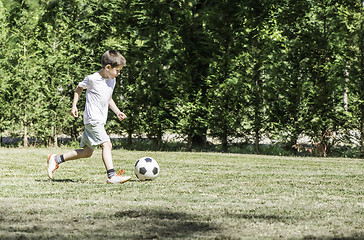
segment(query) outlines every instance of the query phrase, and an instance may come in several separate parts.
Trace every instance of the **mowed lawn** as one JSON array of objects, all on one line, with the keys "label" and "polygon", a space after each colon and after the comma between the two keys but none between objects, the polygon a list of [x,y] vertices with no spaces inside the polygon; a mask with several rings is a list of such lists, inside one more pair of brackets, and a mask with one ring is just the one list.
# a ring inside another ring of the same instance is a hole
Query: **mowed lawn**
[{"label": "mowed lawn", "polygon": [[[166,152],[148,152],[113,150],[115,169],[123,168],[133,177],[131,181],[120,185],[106,184],[106,176],[99,148],[90,159],[63,163],[55,173],[53,181],[49,180],[46,173],[46,158],[49,153],[63,153],[71,149],[0,148],[0,239],[253,239],[364,239],[364,160],[355,159],[279,157],[272,156],[206,153]],[[161,168],[160,176],[155,181],[143,182],[136,180],[133,170],[136,160],[144,156],[150,156],[157,160]]]}]

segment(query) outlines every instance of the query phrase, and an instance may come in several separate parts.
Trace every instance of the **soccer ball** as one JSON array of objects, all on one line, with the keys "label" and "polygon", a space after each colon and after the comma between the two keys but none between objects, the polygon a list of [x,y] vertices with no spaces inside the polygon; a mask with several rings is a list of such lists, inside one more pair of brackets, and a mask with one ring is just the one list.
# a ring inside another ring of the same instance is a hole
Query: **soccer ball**
[{"label": "soccer ball", "polygon": [[159,172],[159,166],[157,162],[157,161],[150,157],[142,157],[136,162],[135,167],[135,171],[136,177],[140,180],[152,180],[156,178],[158,176]]}]

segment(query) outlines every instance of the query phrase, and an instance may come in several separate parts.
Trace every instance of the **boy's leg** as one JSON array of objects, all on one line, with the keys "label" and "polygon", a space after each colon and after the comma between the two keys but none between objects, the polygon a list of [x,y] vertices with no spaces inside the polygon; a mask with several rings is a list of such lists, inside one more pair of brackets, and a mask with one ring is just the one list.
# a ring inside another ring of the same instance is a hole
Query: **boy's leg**
[{"label": "boy's leg", "polygon": [[65,154],[61,155],[52,154],[48,156],[47,163],[47,169],[49,178],[53,178],[53,172],[58,169],[60,163],[71,160],[74,160],[82,158],[87,158],[92,156],[93,152],[93,151],[90,147],[86,146],[82,149],[77,149],[69,152]]},{"label": "boy's leg", "polygon": [[129,176],[122,176],[122,171],[118,173],[115,172],[113,164],[111,151],[112,149],[112,145],[110,141],[109,141],[102,143],[102,156],[105,167],[108,175],[108,179],[107,182],[110,183],[123,183],[130,180],[132,178]]},{"label": "boy's leg", "polygon": [[108,141],[102,144],[102,157],[105,167],[107,171],[111,169],[114,169],[112,158],[112,152],[111,154],[112,148],[112,143]]},{"label": "boy's leg", "polygon": [[63,157],[64,161],[76,160],[77,159],[84,158],[88,158],[92,156],[94,150],[87,146],[86,146],[82,149],[76,149],[67,153],[63,154]]}]

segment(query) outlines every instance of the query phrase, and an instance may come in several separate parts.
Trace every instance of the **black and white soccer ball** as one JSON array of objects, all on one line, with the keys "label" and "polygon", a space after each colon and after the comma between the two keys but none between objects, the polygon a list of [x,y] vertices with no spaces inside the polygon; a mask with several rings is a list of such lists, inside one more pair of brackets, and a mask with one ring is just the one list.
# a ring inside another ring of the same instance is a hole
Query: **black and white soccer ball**
[{"label": "black and white soccer ball", "polygon": [[136,177],[140,180],[152,180],[156,178],[159,175],[160,169],[158,164],[157,161],[150,157],[142,157],[136,162],[135,167],[135,171]]}]

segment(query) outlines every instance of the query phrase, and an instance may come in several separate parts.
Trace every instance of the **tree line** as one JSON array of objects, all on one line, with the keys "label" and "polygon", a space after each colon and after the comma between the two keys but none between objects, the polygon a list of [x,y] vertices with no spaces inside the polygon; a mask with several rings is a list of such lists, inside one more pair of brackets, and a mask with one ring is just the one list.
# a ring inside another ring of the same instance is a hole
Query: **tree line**
[{"label": "tree line", "polygon": [[308,137],[314,149],[324,155],[340,144],[359,147],[364,158],[364,61],[363,4],[362,0],[189,0],[110,0],[106,1],[96,0],[1,0],[0,7],[0,135],[22,136],[24,146],[28,146],[28,140],[34,136],[45,145],[57,145],[57,138],[62,134],[77,138],[83,127],[81,119],[73,119],[69,114],[74,88],[85,76],[100,69],[100,56],[108,49],[117,49],[125,56],[127,63],[115,89],[114,97],[117,104],[129,117],[120,124],[112,114],[106,127],[116,133],[127,133],[131,144],[133,134],[144,133],[160,147],[163,143],[163,134],[175,133],[185,136],[190,148],[205,145],[207,135],[220,139],[222,150],[228,150],[232,138],[253,145],[258,153],[262,139],[267,137],[289,149],[303,150],[298,141],[301,136]]}]

